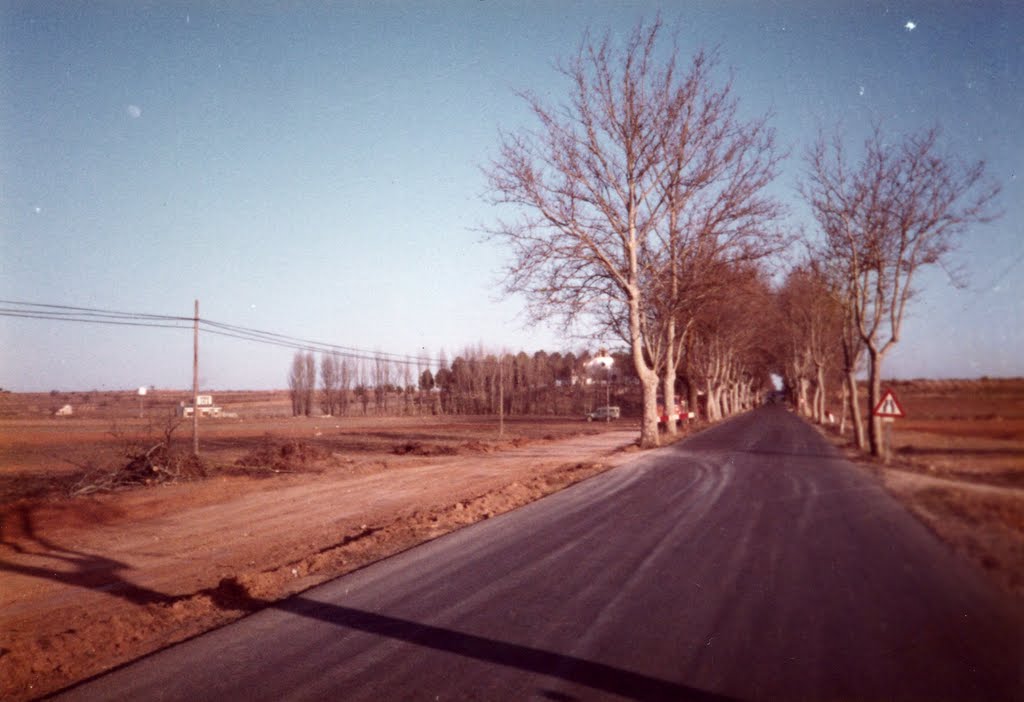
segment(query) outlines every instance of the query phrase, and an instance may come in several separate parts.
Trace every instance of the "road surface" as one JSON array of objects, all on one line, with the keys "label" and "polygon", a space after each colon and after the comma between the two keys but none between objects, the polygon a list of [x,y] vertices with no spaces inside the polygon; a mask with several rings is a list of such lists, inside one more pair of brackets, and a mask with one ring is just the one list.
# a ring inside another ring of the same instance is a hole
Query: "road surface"
[{"label": "road surface", "polygon": [[1024,700],[1024,617],[1019,606],[987,583],[890,498],[875,479],[843,460],[812,428],[781,408],[766,407],[655,452],[522,509],[460,531],[267,608],[245,619],[70,690],[60,699],[431,700],[901,700]]}]

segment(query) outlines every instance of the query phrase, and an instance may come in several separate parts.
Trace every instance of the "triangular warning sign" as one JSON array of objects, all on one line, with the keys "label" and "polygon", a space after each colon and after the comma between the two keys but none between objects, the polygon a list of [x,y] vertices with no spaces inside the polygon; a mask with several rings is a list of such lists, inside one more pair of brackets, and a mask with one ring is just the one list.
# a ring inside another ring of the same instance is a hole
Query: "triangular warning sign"
[{"label": "triangular warning sign", "polygon": [[902,418],[906,416],[895,395],[891,389],[886,389],[880,401],[873,411],[873,415],[879,417]]}]

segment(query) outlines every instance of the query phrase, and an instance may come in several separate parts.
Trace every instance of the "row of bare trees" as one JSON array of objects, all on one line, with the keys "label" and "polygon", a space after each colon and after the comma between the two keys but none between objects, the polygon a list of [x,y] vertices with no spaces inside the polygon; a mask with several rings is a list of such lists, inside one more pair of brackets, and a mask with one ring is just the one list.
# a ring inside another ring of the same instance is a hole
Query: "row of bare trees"
[{"label": "row of bare trees", "polygon": [[[862,357],[866,359],[870,406],[879,402],[882,361],[898,340],[919,269],[948,265],[957,240],[971,225],[991,219],[998,187],[985,178],[983,163],[969,164],[940,151],[937,127],[891,140],[876,126],[858,161],[850,160],[841,138],[819,139],[806,156],[807,173],[800,189],[817,222],[806,261],[795,268],[776,296],[764,280],[763,263],[793,242],[779,223],[783,208],[768,193],[783,157],[766,116],[743,119],[729,81],[718,80],[716,54],[700,51],[684,66],[674,50],[663,47],[661,21],[637,26],[622,46],[615,46],[607,33],[601,40],[586,36],[575,55],[558,67],[568,86],[568,99],[554,106],[533,93],[523,93],[537,125],[500,136],[500,150],[487,169],[491,201],[502,209],[490,235],[510,248],[506,290],[525,295],[534,321],[554,319],[595,329],[597,338],[620,338],[627,344],[643,394],[642,446],[658,444],[656,404],[659,382],[666,398],[681,386],[703,391],[712,420],[742,408],[768,387],[771,368],[785,376],[803,412],[822,421],[826,417],[829,387],[843,386],[860,444],[881,452],[880,423],[873,417],[864,431],[855,385]],[[775,343],[768,320],[785,341]]]},{"label": "row of bare trees", "polygon": [[294,354],[288,379],[293,415],[314,415],[319,401],[319,413],[332,416],[355,414],[368,415],[454,414],[459,415],[496,414],[501,411],[508,415],[578,415],[595,405],[595,383],[611,382],[618,395],[630,395],[637,382],[627,354],[613,353],[614,371],[596,376],[590,369],[591,354],[585,351],[578,354],[540,351],[530,355],[524,352],[496,354],[477,347],[465,349],[449,363],[443,351],[435,364],[425,356],[417,360],[398,359],[382,354],[367,358],[343,354],[322,353],[319,362],[319,388],[317,384],[317,359],[312,352],[299,351]]},{"label": "row of bare trees", "polygon": [[[876,126],[858,159],[849,158],[841,138],[819,138],[805,156],[807,171],[800,189],[818,225],[807,242],[807,259],[792,269],[780,290],[772,290],[765,264],[795,241],[780,222],[784,209],[769,193],[783,157],[767,115],[744,118],[730,81],[721,77],[716,54],[699,50],[685,65],[663,41],[661,21],[637,26],[622,46],[586,35],[575,55],[558,67],[569,88],[566,101],[552,105],[534,93],[522,94],[537,125],[501,135],[499,152],[486,169],[491,200],[502,211],[489,233],[510,249],[506,290],[524,295],[533,321],[560,319],[569,328],[581,324],[601,339],[618,338],[627,346],[630,375],[642,393],[641,446],[658,445],[658,390],[667,401],[681,390],[713,420],[747,408],[771,386],[771,373],[783,375],[802,412],[824,422],[833,387],[840,387],[860,445],[881,453],[880,423],[863,419],[856,390],[862,362],[867,364],[870,407],[878,403],[883,359],[897,342],[920,269],[949,265],[957,240],[971,226],[996,216],[991,206],[999,188],[985,178],[983,163],[968,164],[940,151],[937,128],[891,140]],[[559,392],[574,385],[559,362],[475,350],[432,372],[422,363],[414,382],[411,362],[396,368],[384,355],[349,375],[364,412],[372,396],[377,411],[388,412],[388,402],[399,402],[401,411],[423,411],[428,397],[435,412],[470,413],[558,408]],[[293,411],[310,412],[310,358],[297,358],[292,370]],[[339,400],[338,411],[347,411],[347,400]]]},{"label": "row of bare trees", "polygon": [[534,129],[502,134],[499,154],[488,170],[492,201],[509,212],[490,231],[511,250],[506,289],[526,295],[534,319],[561,318],[568,326],[581,321],[626,343],[643,392],[642,446],[658,445],[657,394],[674,395],[680,366],[687,365],[712,394],[708,397],[720,413],[765,378],[746,365],[749,355],[732,347],[730,323],[713,315],[727,286],[746,275],[757,275],[755,263],[782,249],[787,239],[775,224],[781,206],[766,193],[782,157],[766,116],[743,119],[729,80],[717,81],[717,56],[699,51],[684,67],[673,50],[663,51],[660,22],[638,26],[621,49],[614,46],[608,34],[602,39],[585,38],[575,56],[559,67],[570,88],[566,102],[552,107],[535,94],[523,94],[539,125]]},{"label": "row of bare trees", "polygon": [[909,303],[914,299],[920,274],[927,267],[941,267],[958,282],[953,259],[959,242],[971,226],[990,221],[998,215],[993,205],[1000,187],[985,175],[984,162],[969,163],[941,149],[939,128],[892,137],[876,125],[857,156],[852,159],[840,136],[819,138],[806,155],[807,174],[801,188],[820,229],[808,242],[806,261],[792,270],[779,294],[789,347],[783,352],[787,381],[795,391],[798,405],[811,417],[823,422],[828,387],[842,385],[842,425],[849,416],[859,448],[883,455],[881,420],[871,414],[865,422],[858,394],[858,374],[867,370],[867,409],[875,408],[881,400],[882,367],[885,357],[899,341]]}]

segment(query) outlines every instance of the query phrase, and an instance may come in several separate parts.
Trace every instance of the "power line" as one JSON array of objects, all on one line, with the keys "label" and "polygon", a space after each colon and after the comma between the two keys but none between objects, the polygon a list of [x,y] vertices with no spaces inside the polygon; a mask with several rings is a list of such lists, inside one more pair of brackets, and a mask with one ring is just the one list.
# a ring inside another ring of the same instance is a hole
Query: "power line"
[{"label": "power line", "polygon": [[8,300],[0,300],[0,304],[18,306],[34,311],[39,314],[60,315],[78,315],[87,317],[110,318],[119,318],[174,321],[192,321],[192,317],[130,312],[126,312],[97,308],[50,304]]},{"label": "power line", "polygon": [[[91,324],[156,328],[190,329],[196,319],[186,316],[134,312],[88,307],[9,300],[0,300],[0,317],[6,317]],[[373,361],[385,360],[394,364],[419,365],[423,359],[412,355],[364,349],[356,347],[313,340],[206,319],[198,318],[203,332],[220,336],[296,350],[329,354],[360,360]]]},{"label": "power line", "polygon": [[[0,317],[6,317],[78,323],[151,328],[192,329],[196,319],[192,316],[158,314],[46,303],[10,300],[0,300]],[[207,319],[200,317],[198,321],[202,332],[213,335],[294,350],[332,355],[355,360],[374,362],[386,361],[397,365],[418,366],[425,362],[422,357],[313,340]],[[503,353],[496,359],[474,358],[469,361],[474,364],[491,365],[501,365]]]},{"label": "power line", "polygon": [[208,332],[255,342],[292,348],[370,360],[385,359],[396,363],[417,364],[421,362],[420,358],[411,355],[380,351],[306,339],[199,318],[200,324],[205,326]]},{"label": "power line", "polygon": [[182,325],[139,321],[131,321],[131,318],[117,318],[103,319],[92,317],[78,317],[66,314],[12,310],[0,308],[0,316],[31,319],[98,324],[158,328],[178,328],[183,329],[188,327]]}]

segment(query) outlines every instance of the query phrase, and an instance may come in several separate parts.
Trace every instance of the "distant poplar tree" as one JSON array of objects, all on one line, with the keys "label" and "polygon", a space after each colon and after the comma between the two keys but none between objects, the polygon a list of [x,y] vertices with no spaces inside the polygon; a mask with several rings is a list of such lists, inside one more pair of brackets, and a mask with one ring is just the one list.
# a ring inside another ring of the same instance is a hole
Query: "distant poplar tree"
[{"label": "distant poplar tree", "polygon": [[292,415],[297,416],[301,414],[301,405],[302,389],[304,378],[302,357],[300,352],[296,352],[293,357],[288,376],[288,382],[289,394],[291,403]]},{"label": "distant poplar tree", "polygon": [[322,391],[321,406],[322,412],[330,416],[338,414],[340,409],[339,396],[339,387],[341,360],[336,354],[324,353],[321,357],[321,383]]}]

